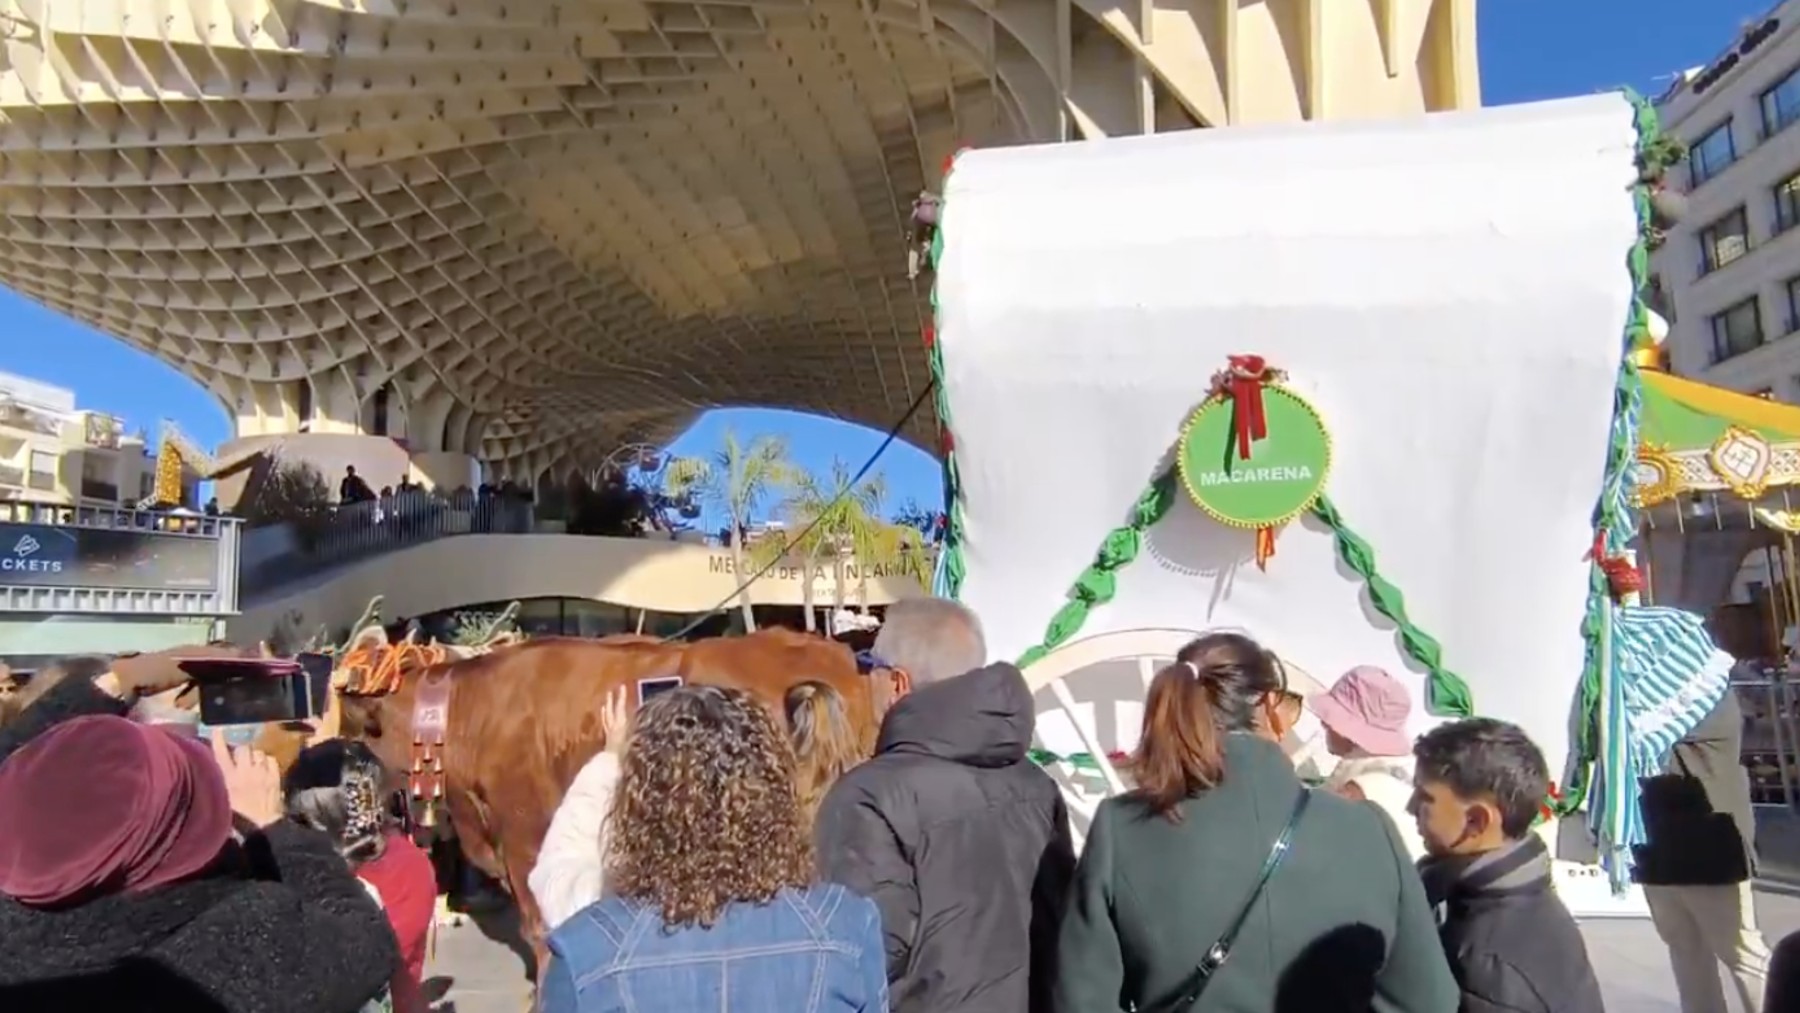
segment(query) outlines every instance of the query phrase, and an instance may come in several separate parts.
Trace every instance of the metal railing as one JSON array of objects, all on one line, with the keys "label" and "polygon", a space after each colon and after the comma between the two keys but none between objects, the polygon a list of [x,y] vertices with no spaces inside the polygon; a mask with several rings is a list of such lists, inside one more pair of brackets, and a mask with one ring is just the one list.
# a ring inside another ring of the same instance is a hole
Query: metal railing
[{"label": "metal railing", "polygon": [[0,575],[0,611],[48,614],[122,614],[217,618],[238,612],[240,522],[234,518],[128,508],[0,501],[0,523],[34,526],[9,530],[21,540],[7,543],[12,559],[41,558],[42,527],[64,528],[73,547],[54,559],[56,569],[46,571],[15,567],[15,576]]},{"label": "metal railing", "polygon": [[1800,729],[1796,721],[1796,699],[1793,685],[1780,669],[1766,668],[1758,678],[1734,680],[1733,684],[1744,718],[1741,759],[1749,775],[1753,805],[1761,807],[1780,807],[1795,811],[1800,777]]},{"label": "metal railing", "polygon": [[252,596],[334,568],[447,537],[472,534],[527,534],[535,530],[535,509],[530,501],[503,497],[447,498],[424,492],[371,502],[339,505],[319,524],[290,528],[291,544],[260,559],[248,560],[241,578],[245,596]]}]

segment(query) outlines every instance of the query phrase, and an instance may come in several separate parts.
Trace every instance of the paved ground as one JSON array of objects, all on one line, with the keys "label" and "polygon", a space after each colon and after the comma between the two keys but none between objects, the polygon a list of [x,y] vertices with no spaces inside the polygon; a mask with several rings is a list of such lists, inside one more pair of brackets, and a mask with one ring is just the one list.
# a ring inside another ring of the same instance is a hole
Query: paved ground
[{"label": "paved ground", "polygon": [[[436,953],[427,970],[435,995],[441,997],[437,1013],[525,1013],[528,997],[524,960],[492,937],[506,937],[514,926],[503,920],[489,923],[485,931],[473,925],[440,931]],[[1604,920],[1584,923],[1583,932],[1605,995],[1607,1013],[1680,1013],[1674,998],[1674,984],[1664,950],[1648,920]],[[1800,928],[1800,819],[1770,817],[1761,821],[1759,847],[1767,875],[1759,890],[1759,920],[1770,943]]]}]

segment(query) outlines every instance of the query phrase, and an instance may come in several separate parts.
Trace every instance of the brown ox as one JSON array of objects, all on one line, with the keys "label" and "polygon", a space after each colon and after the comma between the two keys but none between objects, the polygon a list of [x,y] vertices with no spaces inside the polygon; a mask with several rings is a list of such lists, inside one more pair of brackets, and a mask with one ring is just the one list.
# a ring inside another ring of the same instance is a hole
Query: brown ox
[{"label": "brown ox", "polygon": [[604,746],[599,716],[603,700],[616,689],[634,690],[638,681],[679,675],[688,683],[730,686],[752,692],[780,715],[783,696],[792,685],[809,679],[827,682],[841,693],[864,741],[872,746],[878,723],[869,681],[858,674],[852,653],[842,645],[776,628],[736,638],[670,644],[635,635],[598,640],[557,638],[535,640],[476,658],[429,665],[399,665],[398,685],[379,695],[363,695],[355,671],[344,678],[343,734],[366,740],[391,769],[404,772],[433,765],[413,726],[423,683],[448,678],[448,711],[441,750],[441,803],[467,860],[505,885],[519,906],[522,931],[542,967],[544,926],[526,883],[556,808],[581,767]]}]

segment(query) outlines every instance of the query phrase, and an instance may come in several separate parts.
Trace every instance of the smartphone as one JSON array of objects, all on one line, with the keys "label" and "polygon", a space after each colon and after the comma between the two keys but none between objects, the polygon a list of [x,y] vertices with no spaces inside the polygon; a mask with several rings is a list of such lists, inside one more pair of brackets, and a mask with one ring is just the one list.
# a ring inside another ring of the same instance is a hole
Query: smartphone
[{"label": "smartphone", "polygon": [[303,681],[300,662],[282,659],[261,659],[198,658],[177,661],[178,667],[193,679],[200,695],[200,718],[206,726],[228,726],[302,720],[309,715],[296,711],[295,681]]},{"label": "smartphone", "polygon": [[329,703],[333,670],[333,660],[331,656],[319,653],[301,653],[294,658],[300,669],[300,673],[292,679],[295,712],[302,719],[315,719],[323,716]]},{"label": "smartphone", "polygon": [[677,688],[683,685],[683,681],[680,676],[638,680],[638,700],[640,705],[658,695]]}]

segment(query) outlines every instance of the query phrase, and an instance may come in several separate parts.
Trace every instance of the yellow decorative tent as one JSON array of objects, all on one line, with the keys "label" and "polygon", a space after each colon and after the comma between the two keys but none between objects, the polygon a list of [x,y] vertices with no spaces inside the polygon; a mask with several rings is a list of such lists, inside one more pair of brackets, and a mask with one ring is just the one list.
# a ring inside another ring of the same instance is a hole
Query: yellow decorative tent
[{"label": "yellow decorative tent", "polygon": [[[1636,480],[1639,505],[1650,508],[1689,493],[1728,493],[1752,505],[1773,490],[1800,484],[1800,408],[1647,369],[1642,373],[1644,394]],[[1779,517],[1773,510],[1760,513]]]}]

